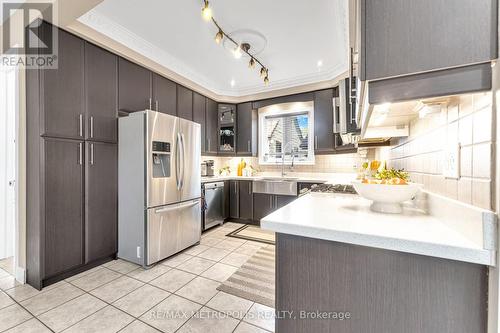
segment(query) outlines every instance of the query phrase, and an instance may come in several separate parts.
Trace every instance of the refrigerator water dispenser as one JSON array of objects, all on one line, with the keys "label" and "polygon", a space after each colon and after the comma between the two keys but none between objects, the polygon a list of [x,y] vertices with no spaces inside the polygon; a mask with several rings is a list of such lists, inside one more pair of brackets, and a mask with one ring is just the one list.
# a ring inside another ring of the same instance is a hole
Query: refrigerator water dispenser
[{"label": "refrigerator water dispenser", "polygon": [[161,178],[170,177],[171,170],[170,165],[170,143],[166,142],[153,141],[152,152],[152,158],[153,178]]}]

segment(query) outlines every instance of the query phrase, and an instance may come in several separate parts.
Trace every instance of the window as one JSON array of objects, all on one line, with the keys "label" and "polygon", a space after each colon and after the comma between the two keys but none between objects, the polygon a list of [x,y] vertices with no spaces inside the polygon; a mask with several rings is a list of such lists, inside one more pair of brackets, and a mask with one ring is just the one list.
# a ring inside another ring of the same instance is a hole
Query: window
[{"label": "window", "polygon": [[308,103],[289,103],[271,106],[259,109],[259,164],[269,164],[282,163],[283,159],[286,164],[291,164],[293,159],[294,164],[314,164],[314,152],[312,140],[313,121],[312,102]]}]

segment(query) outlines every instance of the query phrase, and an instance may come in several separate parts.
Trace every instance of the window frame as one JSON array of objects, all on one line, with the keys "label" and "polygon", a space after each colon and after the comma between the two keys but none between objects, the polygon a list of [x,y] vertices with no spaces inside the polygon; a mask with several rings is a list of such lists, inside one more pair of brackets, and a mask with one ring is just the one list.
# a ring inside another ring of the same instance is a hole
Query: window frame
[{"label": "window frame", "polygon": [[[266,161],[264,158],[268,149],[268,145],[266,124],[265,126],[266,117],[292,116],[294,115],[307,113],[308,117],[308,159],[305,161],[294,160],[294,165],[315,165],[314,138],[314,104],[313,100],[308,102],[297,102],[277,104],[260,108],[258,110],[258,157],[260,165],[271,165],[282,164],[283,162],[280,157],[276,157],[273,161]],[[291,158],[288,154],[285,158],[284,165],[291,165]]]}]

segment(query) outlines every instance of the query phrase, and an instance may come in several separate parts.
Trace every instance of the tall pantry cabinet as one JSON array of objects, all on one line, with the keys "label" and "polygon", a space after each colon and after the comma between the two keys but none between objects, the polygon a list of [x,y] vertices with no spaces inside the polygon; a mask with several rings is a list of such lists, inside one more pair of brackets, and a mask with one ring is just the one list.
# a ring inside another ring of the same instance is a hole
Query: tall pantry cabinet
[{"label": "tall pantry cabinet", "polygon": [[[117,250],[117,129],[118,91],[117,56],[59,29],[58,69],[30,69],[26,71],[27,153],[27,283],[38,289],[113,258]],[[42,33],[50,27],[45,21],[39,28]]]}]

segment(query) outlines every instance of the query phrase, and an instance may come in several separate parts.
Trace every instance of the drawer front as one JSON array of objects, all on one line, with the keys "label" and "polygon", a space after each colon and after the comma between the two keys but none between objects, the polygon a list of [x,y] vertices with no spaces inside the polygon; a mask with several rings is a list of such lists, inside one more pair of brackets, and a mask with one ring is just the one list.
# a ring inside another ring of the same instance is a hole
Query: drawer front
[{"label": "drawer front", "polygon": [[187,202],[169,205],[158,208],[153,208],[148,210],[147,235],[147,255],[146,264],[150,265],[168,257],[200,241],[201,231],[201,226],[200,222],[201,216],[200,200],[196,199]]}]

